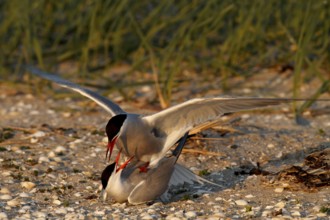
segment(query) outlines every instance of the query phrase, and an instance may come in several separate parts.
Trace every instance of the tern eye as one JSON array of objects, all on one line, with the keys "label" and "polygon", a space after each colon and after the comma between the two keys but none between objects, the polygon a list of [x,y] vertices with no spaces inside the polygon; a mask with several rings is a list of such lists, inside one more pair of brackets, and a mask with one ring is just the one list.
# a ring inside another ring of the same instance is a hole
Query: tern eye
[{"label": "tern eye", "polygon": [[103,189],[106,189],[108,182],[109,179],[115,168],[115,163],[113,163],[109,165],[103,170],[101,177],[101,180]]}]

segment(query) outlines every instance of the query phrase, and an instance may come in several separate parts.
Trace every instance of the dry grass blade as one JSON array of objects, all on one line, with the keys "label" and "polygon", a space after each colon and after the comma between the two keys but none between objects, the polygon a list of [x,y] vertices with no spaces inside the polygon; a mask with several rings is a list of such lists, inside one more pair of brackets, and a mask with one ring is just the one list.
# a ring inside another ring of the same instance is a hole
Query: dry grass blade
[{"label": "dry grass blade", "polygon": [[238,117],[231,118],[226,121],[221,117],[219,118],[215,120],[206,122],[195,127],[189,132],[189,135],[193,135],[199,133],[204,130],[210,129],[214,129],[216,130],[229,132],[238,133],[243,133],[240,131],[227,126],[224,126],[224,124],[231,124],[241,119]]},{"label": "dry grass blade", "polygon": [[6,126],[6,128],[14,130],[21,131],[32,134],[33,133],[37,132],[37,131],[36,129],[28,128],[19,127],[11,126]]},{"label": "dry grass blade", "polygon": [[223,123],[223,119],[222,118],[218,118],[218,119],[204,123],[193,128],[189,133],[189,135],[193,135],[194,134],[199,133],[204,130],[214,127],[220,124],[221,123]]},{"label": "dry grass blade", "polygon": [[199,154],[211,156],[218,156],[222,157],[227,155],[225,153],[217,152],[212,152],[203,150],[191,149],[183,149],[182,152],[185,153]]},{"label": "dry grass blade", "polygon": [[30,141],[22,140],[12,140],[8,141],[2,142],[1,141],[0,146],[16,145],[21,145],[19,146],[24,145],[29,145],[29,146],[31,145],[35,145],[35,143],[31,143]]}]

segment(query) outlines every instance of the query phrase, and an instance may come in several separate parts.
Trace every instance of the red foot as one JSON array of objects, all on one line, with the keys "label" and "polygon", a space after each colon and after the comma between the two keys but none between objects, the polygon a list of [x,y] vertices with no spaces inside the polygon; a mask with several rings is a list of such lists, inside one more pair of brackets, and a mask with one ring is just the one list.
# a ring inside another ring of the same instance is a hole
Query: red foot
[{"label": "red foot", "polygon": [[145,174],[148,170],[149,162],[146,163],[146,164],[140,167],[139,166],[140,172],[144,172]]},{"label": "red foot", "polygon": [[[124,163],[118,168],[116,169],[116,173],[117,172],[122,169],[124,169],[127,165],[133,158],[135,156],[130,157],[125,163]],[[117,164],[117,159],[116,162]]]}]

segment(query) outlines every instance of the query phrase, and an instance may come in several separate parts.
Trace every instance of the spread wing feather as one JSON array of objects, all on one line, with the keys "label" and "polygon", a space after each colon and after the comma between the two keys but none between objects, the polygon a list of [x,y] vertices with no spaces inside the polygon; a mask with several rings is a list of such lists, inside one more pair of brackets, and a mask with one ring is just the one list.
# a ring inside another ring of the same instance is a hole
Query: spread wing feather
[{"label": "spread wing feather", "polygon": [[215,98],[203,98],[193,99],[169,108],[149,116],[145,116],[144,118],[151,126],[155,126],[159,131],[165,133],[167,136],[164,149],[164,153],[168,151],[170,147],[174,145],[183,134],[199,124],[206,122],[210,120],[214,120],[226,113],[236,112],[244,110],[248,110],[263,107],[296,101],[302,101],[307,99],[293,99],[271,98],[229,98],[217,97]]},{"label": "spread wing feather", "polygon": [[58,76],[51,74],[48,73],[34,67],[29,66],[27,69],[30,72],[43,78],[51,81],[56,83],[61,86],[72,90],[77,92],[86,97],[92,100],[102,107],[113,116],[118,114],[122,114],[126,112],[124,110],[120,108],[120,106],[114,103],[108,99],[100,95],[93,91],[86,88],[84,88],[76,84],[69,81],[63,79]]}]

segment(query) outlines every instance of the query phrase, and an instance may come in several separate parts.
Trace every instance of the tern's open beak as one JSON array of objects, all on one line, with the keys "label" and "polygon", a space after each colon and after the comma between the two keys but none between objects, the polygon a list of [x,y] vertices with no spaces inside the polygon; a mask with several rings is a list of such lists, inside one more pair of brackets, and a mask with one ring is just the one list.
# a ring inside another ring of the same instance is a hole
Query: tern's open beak
[{"label": "tern's open beak", "polygon": [[106,159],[107,157],[110,161],[112,153],[117,140],[118,136],[114,137],[111,141],[108,142],[106,154]]}]

